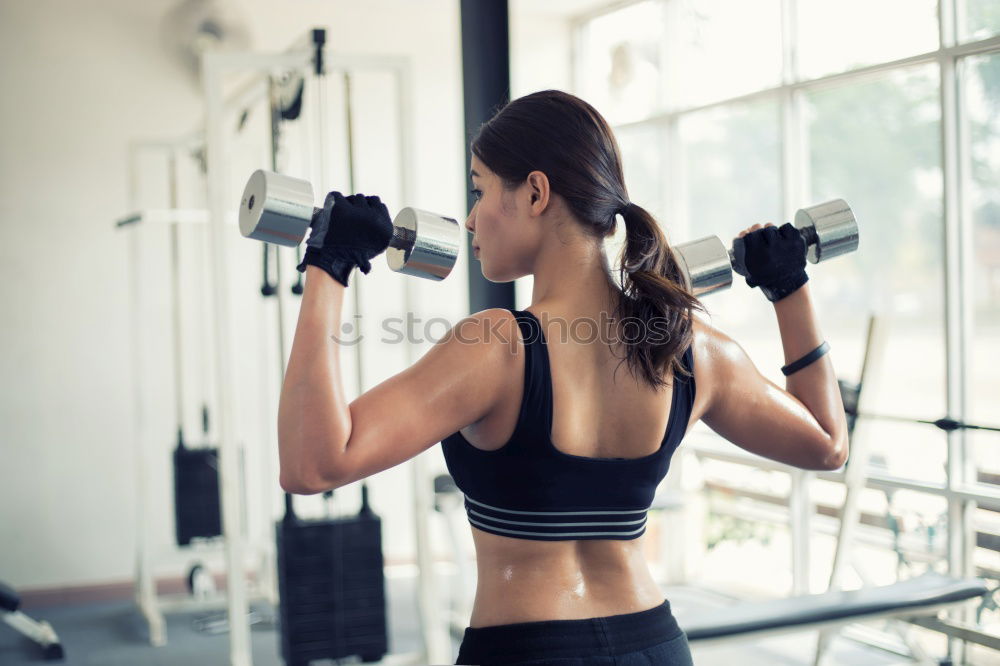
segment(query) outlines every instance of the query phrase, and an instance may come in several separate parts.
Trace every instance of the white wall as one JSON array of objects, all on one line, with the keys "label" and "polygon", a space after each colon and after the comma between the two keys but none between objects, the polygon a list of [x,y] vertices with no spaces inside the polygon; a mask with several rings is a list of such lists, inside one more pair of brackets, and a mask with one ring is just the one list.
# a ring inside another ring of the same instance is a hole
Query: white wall
[{"label": "white wall", "polygon": [[149,39],[165,2],[59,2],[52,0],[24,0],[0,5],[0,208],[0,288],[4,310],[0,411],[3,482],[0,486],[0,572],[10,584],[31,586],[123,578],[131,568],[133,479],[122,471],[130,470],[132,425],[129,380],[124,237],[114,232],[112,222],[125,211],[125,145],[128,138],[185,129],[197,120],[199,103],[188,84]]},{"label": "white wall", "polygon": [[[199,125],[202,101],[192,78],[159,46],[159,21],[173,0],[128,1],[8,0],[0,5],[0,202],[0,294],[5,310],[0,381],[0,579],[23,588],[75,585],[126,580],[132,577],[135,515],[134,438],[128,327],[127,234],[112,227],[126,211],[126,145],[130,139],[171,137]],[[416,143],[415,200],[404,203],[464,216],[464,149],[457,3],[452,0],[387,1],[303,0],[282,3],[242,0],[258,50],[281,50],[312,26],[327,26],[332,46],[345,53],[390,53],[412,57],[415,85]],[[189,556],[173,547],[170,453],[173,442],[173,387],[170,361],[165,232],[143,230],[145,403],[153,453],[148,490],[155,501],[148,520],[157,543],[157,576],[182,575]],[[240,361],[238,374],[239,437],[247,445],[250,534],[267,528],[262,512],[278,510],[277,479],[265,489],[258,475],[261,451],[274,436],[265,430],[276,387],[267,383],[277,364],[268,354],[271,311],[254,294],[259,284],[258,247],[234,237],[234,281],[249,286],[234,297]],[[396,468],[371,479],[372,502],[383,518],[384,546],[388,560],[412,558],[412,521],[408,470]],[[464,256],[449,283],[418,285],[421,312],[442,315],[452,323],[467,312]],[[365,368],[369,386],[401,369],[401,350],[375,351]],[[142,187],[146,203],[162,205],[162,165],[147,159]],[[196,280],[188,274],[185,280],[186,333],[195,332]],[[373,299],[402,280],[383,271],[368,284]],[[358,484],[341,492],[343,509],[357,506]],[[196,357],[185,361],[192,394],[198,375]],[[189,438],[194,439],[195,396],[187,407]],[[357,189],[376,191],[376,176],[361,176]],[[188,205],[199,200],[196,188],[187,182]],[[380,298],[379,316],[399,297]],[[443,469],[439,448],[427,458]],[[380,107],[357,110],[359,116],[385,111]],[[345,370],[345,383],[353,393],[352,370]],[[184,248],[197,248],[188,229]]]}]

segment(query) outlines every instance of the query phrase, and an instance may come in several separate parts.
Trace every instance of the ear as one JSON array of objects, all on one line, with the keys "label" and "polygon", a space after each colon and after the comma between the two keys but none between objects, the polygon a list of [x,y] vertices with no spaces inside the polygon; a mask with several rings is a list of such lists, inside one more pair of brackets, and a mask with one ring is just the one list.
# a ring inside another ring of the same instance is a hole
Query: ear
[{"label": "ear", "polygon": [[534,215],[541,215],[546,209],[549,202],[551,193],[548,178],[544,172],[535,170],[528,174],[526,181],[528,197],[529,211]]}]

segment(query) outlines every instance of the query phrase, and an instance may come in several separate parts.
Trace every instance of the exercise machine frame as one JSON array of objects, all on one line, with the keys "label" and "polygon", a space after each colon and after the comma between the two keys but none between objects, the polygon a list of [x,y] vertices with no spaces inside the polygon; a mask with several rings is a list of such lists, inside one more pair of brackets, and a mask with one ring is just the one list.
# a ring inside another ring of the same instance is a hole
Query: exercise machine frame
[{"label": "exercise machine frame", "polygon": [[[235,201],[228,190],[227,112],[242,109],[268,95],[269,77],[276,72],[301,71],[322,75],[329,69],[347,72],[373,70],[393,73],[399,102],[400,176],[402,200],[412,200],[413,147],[413,99],[411,63],[407,57],[339,54],[325,46],[325,31],[313,31],[294,47],[282,53],[208,52],[202,56],[202,84],[205,100],[204,129],[169,141],[133,142],[129,154],[130,210],[137,211],[138,153],[146,149],[174,150],[203,146],[206,165],[207,210],[148,209],[135,212],[118,223],[127,227],[142,221],[208,223],[212,300],[214,308],[212,351],[216,359],[216,428],[220,460],[220,485],[227,582],[224,598],[229,620],[230,665],[245,666],[252,663],[249,634],[249,603],[245,567],[245,543],[238,524],[244,508],[239,486],[239,456],[232,390],[235,363],[229,343],[233,332],[233,319],[227,287],[229,260],[225,234],[235,233]],[[143,518],[148,501],[145,496],[147,448],[150,440],[142,405],[143,377],[141,342],[138,238],[135,233],[130,240],[133,380],[138,482],[136,576],[135,599],[148,625],[151,645],[165,645],[166,637],[163,611],[219,606],[219,599],[209,603],[192,599],[163,600],[156,593],[148,531]],[[385,663],[440,663],[451,659],[450,640],[438,610],[428,520],[432,505],[432,488],[425,461],[419,455],[410,462],[414,490],[413,515],[416,526],[418,580],[417,601],[422,624],[423,651],[411,654],[386,656]],[[274,571],[262,572],[259,587],[267,599],[275,598]],[[404,307],[411,310],[414,296],[410,280],[404,280]],[[245,75],[231,95],[223,93],[228,76]],[[323,118],[318,118],[319,142],[324,143]],[[321,159],[319,178],[326,184],[327,173]],[[407,363],[415,362],[415,350],[407,347]]]}]

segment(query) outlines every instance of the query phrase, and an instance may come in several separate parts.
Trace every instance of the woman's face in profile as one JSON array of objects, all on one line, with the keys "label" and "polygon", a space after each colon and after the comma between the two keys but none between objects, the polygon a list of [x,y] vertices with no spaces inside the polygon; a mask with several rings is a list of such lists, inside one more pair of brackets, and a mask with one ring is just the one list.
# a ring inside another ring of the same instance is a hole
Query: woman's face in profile
[{"label": "woman's face in profile", "polygon": [[504,189],[501,179],[484,164],[477,156],[473,155],[471,181],[476,201],[467,219],[465,226],[473,235],[474,254],[481,263],[483,275],[492,282],[507,282],[531,273],[531,258],[538,243],[538,224],[531,224],[531,219],[520,213],[527,208],[521,205],[520,198],[527,197],[527,184],[512,191]]}]

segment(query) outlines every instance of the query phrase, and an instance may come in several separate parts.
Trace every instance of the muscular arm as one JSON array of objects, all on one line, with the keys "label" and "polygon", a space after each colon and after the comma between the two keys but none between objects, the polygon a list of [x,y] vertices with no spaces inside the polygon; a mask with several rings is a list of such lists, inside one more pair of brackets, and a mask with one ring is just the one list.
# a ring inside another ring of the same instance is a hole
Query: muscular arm
[{"label": "muscular arm", "polygon": [[313,265],[306,268],[306,282],[290,355],[279,402],[278,426],[280,483],[284,489],[294,492],[300,490],[306,481],[322,476],[322,470],[330,468],[345,447],[351,432],[351,417],[341,378],[340,345],[333,338],[341,323],[345,287]]},{"label": "muscular arm", "polygon": [[415,364],[378,384],[347,404],[341,378],[340,344],[332,338],[339,330],[345,288],[319,269],[309,265],[298,322],[280,399],[278,425],[279,437],[280,485],[288,492],[312,494],[351,483],[409,460],[450,434],[489,415],[509,384],[518,325],[509,311],[495,307],[462,319]]},{"label": "muscular arm", "polygon": [[[786,378],[784,389],[762,376],[741,346],[725,334],[700,321],[695,332],[703,337],[702,351],[695,364],[702,362],[707,381],[699,380],[699,388],[706,383],[710,391],[709,404],[701,420],[717,433],[748,451],[804,469],[836,469],[845,462],[848,452],[847,424],[830,353]],[[774,304],[783,346],[786,364],[799,358],[819,345],[822,341],[807,285]]]},{"label": "muscular arm", "polygon": [[[823,467],[836,469],[846,461],[848,450],[848,431],[845,412],[831,354],[827,353],[823,357],[786,378],[786,390],[804,405],[827,435],[829,454],[823,462]],[[793,362],[819,346],[823,341],[813,307],[808,284],[774,304],[783,347],[785,364]]]}]

